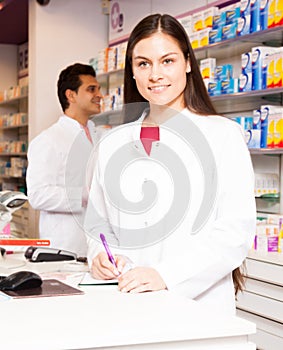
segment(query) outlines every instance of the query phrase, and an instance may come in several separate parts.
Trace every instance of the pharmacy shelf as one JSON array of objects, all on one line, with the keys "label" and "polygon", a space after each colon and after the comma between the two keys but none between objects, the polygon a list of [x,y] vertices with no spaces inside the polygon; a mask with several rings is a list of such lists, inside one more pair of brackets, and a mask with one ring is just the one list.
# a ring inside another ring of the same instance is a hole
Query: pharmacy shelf
[{"label": "pharmacy shelf", "polygon": [[266,97],[270,96],[270,99],[274,99],[277,102],[281,102],[281,97],[277,96],[283,93],[283,87],[279,87],[277,88],[272,88],[261,90],[256,90],[245,92],[240,92],[229,94],[223,94],[216,96],[211,96],[212,101],[220,101],[229,99],[230,100],[236,100],[246,98],[250,99],[249,98],[253,99],[255,97]]},{"label": "pharmacy shelf", "polygon": [[0,107],[2,106],[17,105],[19,102],[24,100],[27,99],[28,95],[26,94],[20,96],[19,97],[13,98],[6,100],[0,102]]},{"label": "pharmacy shelf", "polygon": [[239,55],[250,49],[253,46],[258,46],[262,45],[269,46],[279,46],[283,45],[283,26],[279,26],[277,27],[271,28],[242,36],[238,36],[232,39],[224,40],[214,44],[210,44],[196,49],[194,51],[198,59],[202,59],[208,57],[222,58],[225,54],[225,57],[232,57],[236,55]]},{"label": "pharmacy shelf", "polygon": [[21,156],[25,157],[27,156],[27,152],[15,152],[11,153],[0,153],[0,157],[9,156],[7,157],[16,156]]},{"label": "pharmacy shelf", "polygon": [[282,155],[283,153],[283,148],[257,148],[253,149],[249,149],[251,155]]},{"label": "pharmacy shelf", "polygon": [[9,130],[13,129],[22,128],[28,127],[28,124],[19,124],[21,125],[6,126],[4,126],[0,127],[0,130]]}]

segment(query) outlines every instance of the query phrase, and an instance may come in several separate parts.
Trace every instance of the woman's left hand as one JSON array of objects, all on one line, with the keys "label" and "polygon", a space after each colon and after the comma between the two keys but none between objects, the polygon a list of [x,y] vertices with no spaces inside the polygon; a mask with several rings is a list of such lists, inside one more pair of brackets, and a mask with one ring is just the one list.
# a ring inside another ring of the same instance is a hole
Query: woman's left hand
[{"label": "woman's left hand", "polygon": [[165,283],[159,273],[155,269],[147,267],[136,267],[123,274],[118,277],[118,287],[120,291],[125,292],[139,293],[142,292],[162,290],[167,289]]}]

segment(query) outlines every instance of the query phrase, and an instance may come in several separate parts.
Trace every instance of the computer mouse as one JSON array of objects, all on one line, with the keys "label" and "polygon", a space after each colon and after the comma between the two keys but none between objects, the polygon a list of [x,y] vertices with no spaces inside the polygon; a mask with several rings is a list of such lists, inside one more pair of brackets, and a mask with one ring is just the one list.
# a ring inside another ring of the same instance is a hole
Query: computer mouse
[{"label": "computer mouse", "polygon": [[41,277],[37,274],[33,272],[29,271],[18,271],[4,278],[0,283],[0,290],[4,291],[6,290],[10,290],[12,291],[28,289],[40,287],[42,283],[42,281]]}]

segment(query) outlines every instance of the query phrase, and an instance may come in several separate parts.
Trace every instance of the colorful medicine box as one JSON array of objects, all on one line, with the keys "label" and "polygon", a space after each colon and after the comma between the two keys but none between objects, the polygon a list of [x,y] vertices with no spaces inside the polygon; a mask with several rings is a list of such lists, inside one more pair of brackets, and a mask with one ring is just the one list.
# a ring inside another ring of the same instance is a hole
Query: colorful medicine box
[{"label": "colorful medicine box", "polygon": [[224,26],[223,25],[222,32],[222,40],[225,40],[235,38],[237,34],[237,23],[230,23],[232,24],[228,24]]}]

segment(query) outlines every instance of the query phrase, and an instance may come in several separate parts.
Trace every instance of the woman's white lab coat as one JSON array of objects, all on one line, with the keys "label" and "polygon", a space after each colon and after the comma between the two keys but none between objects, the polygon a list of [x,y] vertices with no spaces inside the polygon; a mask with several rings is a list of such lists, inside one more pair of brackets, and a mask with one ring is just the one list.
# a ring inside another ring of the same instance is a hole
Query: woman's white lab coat
[{"label": "woman's white lab coat", "polygon": [[[140,140],[141,120],[117,128],[108,133],[100,145],[99,159],[93,179],[85,221],[85,228],[89,238],[89,262],[103,248],[97,238],[100,232],[104,233],[112,246],[113,252],[128,256],[138,266],[153,266],[161,275],[169,289],[187,297],[197,300],[218,313],[230,314],[235,312],[235,298],[231,272],[242,263],[251,247],[255,231],[256,217],[253,168],[240,126],[235,122],[219,116],[199,116],[185,110],[180,114],[176,115],[160,126],[160,141],[153,142],[151,154],[147,155]],[[146,203],[146,198],[153,195],[150,204]],[[118,184],[121,192],[117,191]],[[149,188],[144,185],[149,183]]]},{"label": "woman's white lab coat", "polygon": [[[85,132],[77,121],[66,116],[61,116],[57,122],[37,136],[29,145],[28,154],[27,185],[29,202],[34,209],[40,210],[40,228],[39,226],[40,237],[50,239],[51,247],[68,250],[76,253],[80,256],[86,256],[87,246],[86,239],[83,228],[83,222],[87,198],[87,190],[85,186],[85,174],[88,160],[93,148],[92,144],[87,138]],[[89,120],[88,127],[94,142],[95,136],[94,124]]]}]

